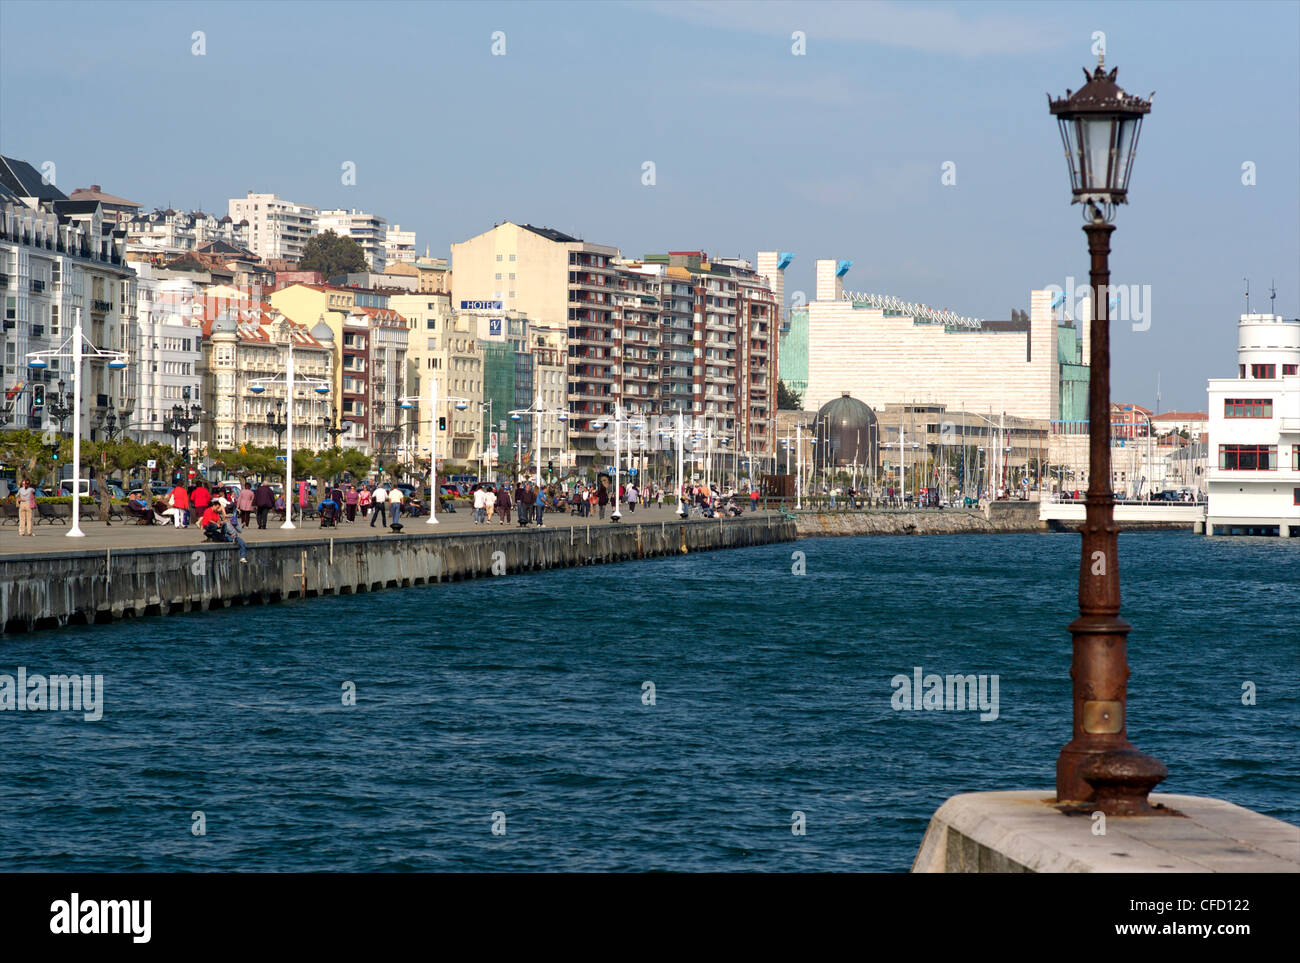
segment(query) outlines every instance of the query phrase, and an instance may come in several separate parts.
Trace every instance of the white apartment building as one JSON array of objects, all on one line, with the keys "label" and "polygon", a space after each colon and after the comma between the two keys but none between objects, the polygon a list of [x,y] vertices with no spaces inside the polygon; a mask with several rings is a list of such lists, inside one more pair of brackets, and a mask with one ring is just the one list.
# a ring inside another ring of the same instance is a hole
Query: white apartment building
[{"label": "white apartment building", "polygon": [[195,250],[212,241],[222,241],[234,247],[248,249],[250,225],[244,220],[237,221],[229,215],[219,217],[199,211],[187,212],[168,209],[137,213],[122,223],[126,230],[126,250],[129,258],[156,258],[170,259]]},{"label": "white apartment building", "polygon": [[1300,536],[1300,319],[1287,319],[1271,314],[1244,314],[1238,322],[1237,378],[1209,380],[1209,484],[1206,534],[1239,534]]},{"label": "white apartment building", "polygon": [[201,392],[203,293],[190,278],[158,277],[159,270],[146,261],[131,264],[138,276],[136,283],[136,312],[138,331],[138,351],[131,369],[136,400],[134,419],[125,428],[128,435],[143,442],[172,442],[174,437],[165,430],[173,406],[199,401]]},{"label": "white apartment building", "polygon": [[[331,231],[342,237],[348,237],[357,242],[364,252],[370,271],[382,275],[386,266],[386,253],[387,231],[385,219],[362,211],[336,209],[320,211],[317,218],[317,233]],[[414,242],[412,233],[412,256]]]},{"label": "white apartment building", "polygon": [[[98,201],[70,201],[23,160],[0,158],[0,381],[5,390],[21,386],[12,399],[0,396],[0,422],[8,427],[38,429],[60,426],[48,410],[32,410],[30,384],[39,379],[56,391],[59,380],[70,393],[75,387],[70,359],[51,358],[46,369],[37,372],[28,367],[29,353],[59,348],[70,336],[79,313],[82,332],[95,347],[128,355],[128,369],[109,369],[107,357],[85,359],[85,384],[81,388],[83,438],[98,438],[111,411],[119,423],[131,421],[135,404],[134,378],[127,375],[137,349],[135,273],[125,264],[121,231],[104,215]],[[72,427],[69,418],[62,426],[68,432]]]},{"label": "white apartment building", "polygon": [[403,231],[398,223],[386,228],[383,241],[385,260],[389,265],[396,263],[415,263],[417,255],[415,247],[416,239],[416,231]]},{"label": "white apartment building", "polygon": [[248,224],[247,248],[264,260],[277,259],[300,260],[308,239],[319,232],[317,225],[318,213],[316,208],[283,200],[274,194],[260,194],[249,191],[246,198],[228,200],[228,215],[236,222],[247,220]]}]

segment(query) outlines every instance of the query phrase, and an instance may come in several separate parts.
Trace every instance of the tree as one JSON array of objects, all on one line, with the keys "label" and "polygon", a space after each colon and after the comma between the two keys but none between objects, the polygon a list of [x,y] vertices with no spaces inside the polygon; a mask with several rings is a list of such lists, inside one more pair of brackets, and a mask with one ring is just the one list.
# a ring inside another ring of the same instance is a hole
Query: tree
[{"label": "tree", "polygon": [[802,406],[802,394],[792,389],[782,380],[778,380],[778,400],[777,402],[778,410],[801,410]]},{"label": "tree", "polygon": [[[19,479],[26,476],[38,485],[44,481],[46,475],[56,463],[51,456],[55,443],[46,441],[41,433],[25,429],[4,433],[0,438],[0,460],[6,464],[15,463],[22,466]],[[59,441],[60,459],[64,459],[63,450],[65,445]]]},{"label": "tree", "polygon": [[91,488],[92,497],[98,487],[98,516],[100,521],[109,522],[110,498],[106,481],[112,474],[144,462],[144,446],[127,438],[115,441],[83,441],[81,448],[83,475],[88,478],[94,473],[98,485]]},{"label": "tree", "polygon": [[305,243],[299,269],[305,271],[320,271],[327,280],[336,275],[365,272],[367,267],[364,251],[357,242],[349,237],[342,237],[331,230],[312,237]]}]

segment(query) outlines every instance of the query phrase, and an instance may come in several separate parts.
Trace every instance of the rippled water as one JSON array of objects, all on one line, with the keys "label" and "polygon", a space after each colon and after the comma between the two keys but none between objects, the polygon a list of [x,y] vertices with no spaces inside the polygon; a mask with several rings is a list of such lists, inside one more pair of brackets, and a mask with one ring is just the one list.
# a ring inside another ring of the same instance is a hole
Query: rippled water
[{"label": "rippled water", "polygon": [[[0,671],[103,673],[106,709],[98,723],[67,713],[0,712],[0,869],[109,870],[907,870],[930,816],[948,795],[964,791],[1053,786],[1056,751],[1069,738],[1069,635],[1079,540],[1073,535],[812,539],[794,544],[80,628],[0,639]],[[1121,538],[1126,618],[1132,623],[1129,734],[1172,770],[1164,790],[1218,796],[1295,823],[1300,817],[1300,543],[1135,533]],[[985,723],[972,712],[895,712],[890,678],[920,665],[928,672],[999,674],[999,719]],[[806,553],[807,575],[791,575],[794,551]],[[357,706],[342,705],[343,682],[356,685]],[[790,832],[795,810],[806,814],[806,836]],[[1257,705],[1241,704],[1246,680],[1257,686]],[[193,812],[206,816],[206,836],[191,834]],[[492,833],[492,813],[505,813],[505,835]],[[645,681],[655,683],[655,705],[642,703]]]}]

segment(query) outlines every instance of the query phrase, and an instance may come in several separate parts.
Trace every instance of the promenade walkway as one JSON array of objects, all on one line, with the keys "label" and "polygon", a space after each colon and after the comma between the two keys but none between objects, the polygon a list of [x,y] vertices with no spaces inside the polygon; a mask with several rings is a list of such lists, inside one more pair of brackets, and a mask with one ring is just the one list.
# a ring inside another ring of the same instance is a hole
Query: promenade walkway
[{"label": "promenade walkway", "polygon": [[[114,521],[109,527],[94,518],[82,517],[83,538],[67,538],[68,525],[46,524],[35,525],[33,538],[19,537],[16,525],[0,525],[0,557],[44,553],[62,553],[87,550],[154,548],[207,544],[201,530],[193,523],[185,530],[169,525],[140,526],[133,521]],[[358,516],[355,522],[342,521],[334,528],[321,528],[318,520],[306,519],[291,530],[281,529],[282,520],[271,520],[266,530],[257,529],[255,520],[242,534],[252,553],[258,545],[306,539],[353,537],[398,538],[410,533],[494,533],[520,531],[515,514],[509,526],[496,521],[481,525],[474,525],[472,511],[459,508],[454,514],[438,513],[438,525],[429,525],[427,516],[413,518],[403,517],[404,533],[395,536],[379,521],[371,528],[369,520]],[[622,506],[622,521],[611,523],[609,508],[603,521],[597,514],[584,518],[562,513],[547,513],[544,517],[545,528],[632,526],[678,520],[674,508],[638,505],[634,513]],[[769,514],[764,512],[746,513],[745,517]]]}]

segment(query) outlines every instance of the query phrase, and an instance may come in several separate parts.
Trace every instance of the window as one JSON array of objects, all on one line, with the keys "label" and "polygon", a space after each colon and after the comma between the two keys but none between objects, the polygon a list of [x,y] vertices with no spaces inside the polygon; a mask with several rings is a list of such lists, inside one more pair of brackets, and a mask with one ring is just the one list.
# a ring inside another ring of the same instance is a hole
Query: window
[{"label": "window", "polygon": [[1300,505],[1300,487],[1296,487],[1293,492],[1293,503],[1296,505]]},{"label": "window", "polygon": [[1283,364],[1283,376],[1296,375],[1300,370],[1300,365],[1294,364]]},{"label": "window", "polygon": [[1225,470],[1276,470],[1277,445],[1219,445],[1219,468]]},{"label": "window", "polygon": [[1244,379],[1246,376],[1246,368],[1245,364],[1239,364],[1239,378]]},{"label": "window", "polygon": [[1274,379],[1276,376],[1276,364],[1251,364],[1251,377],[1255,379]]},{"label": "window", "polygon": [[495,280],[502,280],[502,273],[498,272],[495,275]]},{"label": "window", "polygon": [[1293,462],[1292,466],[1293,470],[1300,471],[1300,444],[1292,445]]},{"label": "window", "polygon": [[501,262],[503,259],[503,255],[499,254],[498,253],[495,257],[495,258],[497,262]]},{"label": "window", "polygon": [[1225,399],[1224,418],[1273,418],[1273,399]]}]

